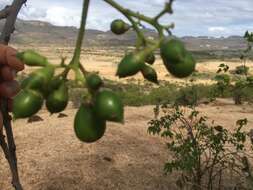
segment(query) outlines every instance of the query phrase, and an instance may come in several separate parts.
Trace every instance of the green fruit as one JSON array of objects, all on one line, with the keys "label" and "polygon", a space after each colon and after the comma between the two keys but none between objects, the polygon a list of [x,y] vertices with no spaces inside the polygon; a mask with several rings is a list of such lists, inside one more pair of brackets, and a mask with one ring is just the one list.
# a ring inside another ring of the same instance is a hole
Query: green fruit
[{"label": "green fruit", "polygon": [[50,93],[54,91],[54,90],[59,88],[59,87],[62,83],[63,82],[64,82],[63,78],[56,76],[55,76],[49,81],[48,85],[45,86],[42,91],[43,91],[43,94],[44,98],[47,98]]},{"label": "green fruit", "polygon": [[196,62],[191,54],[192,53],[187,52],[183,60],[183,61],[180,62],[176,64],[173,64],[165,62],[164,63],[167,69],[170,73],[176,77],[181,78],[187,77],[192,74],[195,70],[195,68]]},{"label": "green fruit", "polygon": [[97,90],[102,86],[103,82],[101,78],[100,79],[99,75],[92,73],[93,74],[89,74],[86,78],[86,83],[89,89],[93,90]]},{"label": "green fruit", "polygon": [[149,81],[150,81],[154,83],[158,84],[157,75],[155,70],[151,67],[147,65],[145,65],[142,69],[141,71],[143,75],[143,77]]},{"label": "green fruit", "polygon": [[92,107],[87,105],[83,105],[83,103],[79,108],[75,116],[74,121],[74,129],[75,133],[79,140],[88,143],[94,142],[101,138],[104,134],[106,129],[106,124],[105,120],[102,120],[96,117],[96,115],[95,115]]},{"label": "green fruit", "polygon": [[56,76],[55,76],[49,81],[48,85],[48,89],[51,91],[59,87],[62,83],[63,82],[64,82],[63,78]]},{"label": "green fruit", "polygon": [[29,117],[37,113],[41,108],[43,104],[43,98],[41,94],[38,91],[27,89],[23,90],[22,90],[14,97],[13,104],[13,112],[14,118],[24,118]]},{"label": "green fruit", "polygon": [[43,85],[43,78],[41,76],[35,75],[30,75],[21,82],[21,88],[24,89],[26,88],[31,89],[41,89],[41,88]]},{"label": "green fruit", "polygon": [[42,90],[47,86],[49,81],[50,81],[54,74],[54,67],[50,66],[46,66],[46,67],[41,68],[31,73],[28,77],[29,78],[24,79],[21,84],[21,88],[36,89]]},{"label": "green fruit", "polygon": [[166,39],[161,43],[160,50],[161,56],[164,62],[170,62],[171,64],[175,64],[183,61],[186,54],[186,50],[183,43],[180,41],[176,39],[172,39],[170,40]]},{"label": "green fruit", "polygon": [[43,67],[47,65],[48,65],[48,63],[47,58],[43,56],[32,50],[25,50],[27,51],[17,53],[17,58],[21,60],[24,64],[31,66],[43,66]]},{"label": "green fruit", "polygon": [[130,76],[134,75],[140,71],[144,65],[144,58],[139,54],[133,53],[132,53],[125,55],[125,56],[121,61],[118,66],[118,67],[117,71],[116,76],[119,76],[119,78]]},{"label": "green fruit", "polygon": [[117,122],[123,122],[124,118],[124,107],[122,102],[120,98],[112,91],[107,90],[103,90],[99,92],[98,93],[95,98],[94,107],[96,115],[103,120],[105,120]]},{"label": "green fruit", "polygon": [[32,73],[31,72],[31,76],[35,75],[36,76],[41,77],[43,81],[43,85],[47,85],[52,78],[53,78],[55,69],[54,67],[49,65],[49,66],[44,67],[37,70]]},{"label": "green fruit", "polygon": [[122,20],[121,19],[118,19],[114,20],[111,24],[111,31],[115,34],[120,35],[124,33],[129,30],[130,26]]},{"label": "green fruit", "polygon": [[57,113],[63,111],[66,107],[68,103],[69,97],[68,93],[68,89],[65,83],[66,82],[62,82],[62,83],[59,87],[59,88],[51,92],[48,96],[46,100],[46,104],[47,110],[51,113]]},{"label": "green fruit", "polygon": [[155,57],[153,53],[150,54],[146,57],[145,62],[151,65],[153,65],[155,61]]}]

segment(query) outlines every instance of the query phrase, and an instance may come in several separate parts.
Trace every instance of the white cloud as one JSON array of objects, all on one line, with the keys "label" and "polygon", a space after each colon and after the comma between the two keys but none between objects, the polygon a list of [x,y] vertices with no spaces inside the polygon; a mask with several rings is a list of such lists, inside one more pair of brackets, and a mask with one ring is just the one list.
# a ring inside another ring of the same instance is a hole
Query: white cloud
[{"label": "white cloud", "polygon": [[208,30],[210,32],[222,32],[226,30],[226,28],[217,26],[215,27],[209,27]]},{"label": "white cloud", "polygon": [[[253,7],[253,0],[242,0],[238,1],[224,0],[176,0],[174,4],[173,3],[174,14],[165,16],[160,22],[167,24],[174,22],[175,26],[173,33],[180,36],[191,35],[195,36],[202,35],[220,36],[237,35],[243,35],[246,30],[251,30],[253,27],[252,17]],[[23,7],[19,15],[19,18],[26,19],[46,21],[56,25],[79,26],[81,12],[82,0],[53,0],[29,0],[26,7]],[[88,28],[98,29],[104,31],[109,30],[110,23],[113,19],[120,18],[125,18],[124,16],[101,0],[93,0],[89,9],[89,13],[87,22]],[[115,0],[123,6],[143,13],[149,16],[154,16],[163,8],[164,4],[167,0]],[[0,7],[13,1],[11,0],[4,0],[0,2]]]},{"label": "white cloud", "polygon": [[80,22],[80,16],[81,14],[79,10],[75,10],[69,9],[65,7],[57,6],[53,6],[55,7],[49,7],[46,12],[46,15],[43,20],[47,21],[53,24],[63,26],[78,26]]},{"label": "white cloud", "polygon": [[42,9],[34,7],[25,7],[25,11],[23,7],[22,11],[19,14],[19,18],[26,20],[30,20],[34,18],[35,19],[42,19],[46,17],[46,9]]}]

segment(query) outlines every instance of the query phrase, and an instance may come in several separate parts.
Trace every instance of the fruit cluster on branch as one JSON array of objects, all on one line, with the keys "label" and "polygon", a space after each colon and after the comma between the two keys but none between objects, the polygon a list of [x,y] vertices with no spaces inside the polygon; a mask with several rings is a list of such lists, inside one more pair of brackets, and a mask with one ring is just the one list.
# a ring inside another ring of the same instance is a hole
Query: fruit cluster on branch
[{"label": "fruit cluster on branch", "polygon": [[[101,138],[105,131],[106,125],[106,121],[110,121],[124,123],[124,107],[122,101],[113,91],[103,88],[103,81],[98,74],[87,72],[84,67],[80,62],[80,57],[81,47],[84,35],[88,9],[90,0],[85,0],[83,5],[82,18],[79,32],[73,57],[69,64],[65,64],[64,58],[59,65],[54,65],[45,57],[32,50],[28,50],[18,53],[17,57],[29,66],[39,66],[40,68],[29,75],[21,84],[22,90],[15,98],[13,113],[15,119],[29,117],[37,113],[42,107],[44,100],[47,109],[51,114],[61,112],[66,108],[69,99],[68,94],[68,74],[70,70],[74,71],[76,78],[76,82],[87,88],[89,92],[89,96],[85,96],[82,103],[75,116],[74,125],[74,130],[77,136],[81,141],[88,142],[93,142]],[[195,69],[195,61],[191,54],[186,49],[183,43],[179,39],[170,39],[171,33],[170,29],[174,28],[174,24],[163,25],[159,23],[159,19],[166,14],[172,14],[172,0],[166,3],[162,11],[152,18],[125,8],[112,0],[103,0],[116,9],[124,15],[130,23],[129,24],[119,18],[111,22],[111,31],[116,35],[122,35],[131,29],[135,31],[137,35],[135,50],[126,54],[119,63],[116,74],[119,78],[123,78],[132,76],[140,72],[146,80],[158,84],[158,76],[155,70],[152,66],[156,61],[155,51],[160,48],[160,55],[167,70],[174,76],[179,78],[188,77]],[[151,40],[143,34],[143,22],[150,24],[157,30],[158,34],[157,39]],[[63,68],[63,72],[55,76],[55,70],[59,68]]]}]

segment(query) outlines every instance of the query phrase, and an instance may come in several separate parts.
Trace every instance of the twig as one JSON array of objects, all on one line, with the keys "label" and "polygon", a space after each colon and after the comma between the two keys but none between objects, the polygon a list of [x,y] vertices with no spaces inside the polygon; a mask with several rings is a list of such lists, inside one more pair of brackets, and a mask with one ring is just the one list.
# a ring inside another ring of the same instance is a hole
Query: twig
[{"label": "twig", "polygon": [[11,9],[11,6],[7,6],[1,10],[0,11],[0,19],[4,19],[8,17],[9,14]]},{"label": "twig", "polygon": [[9,8],[10,9],[9,12],[8,16],[7,16],[5,24],[0,37],[0,43],[6,44],[7,45],[10,39],[10,37],[14,30],[14,26],[17,18],[18,13],[20,10],[23,4],[26,3],[27,0],[14,0],[12,4]]},{"label": "twig", "polygon": [[5,140],[5,136],[3,135],[3,131],[1,131],[0,134],[0,145],[2,149],[7,160],[8,161],[10,161],[9,156],[9,149],[7,144]]},{"label": "twig", "polygon": [[[2,98],[1,103],[1,111],[3,115],[3,122],[6,133],[8,145],[5,141],[3,133],[1,131],[0,138],[1,146],[4,152],[5,156],[8,161],[12,174],[12,184],[15,189],[16,190],[23,190],[19,180],[18,170],[17,166],[16,149],[15,143],[12,130],[11,121],[11,117],[8,112],[7,105],[7,100]],[[17,16],[22,6],[28,0],[14,0],[11,6],[6,6],[5,9],[5,13],[2,9],[2,17],[6,16],[6,21],[0,37],[0,43],[7,45],[8,45],[10,38],[10,37],[14,30],[14,26],[17,18]],[[6,11],[8,8],[8,14]]]},{"label": "twig", "polygon": [[[8,145],[8,155],[5,155],[9,163],[10,168],[12,173],[12,183],[13,187],[17,190],[21,190],[23,189],[20,183],[18,172],[17,163],[16,152],[16,148],[12,130],[11,121],[11,117],[8,112],[6,102],[8,101],[3,99],[3,102],[1,106],[1,110],[3,115],[3,122],[6,133]],[[3,152],[6,153],[6,151]]]}]

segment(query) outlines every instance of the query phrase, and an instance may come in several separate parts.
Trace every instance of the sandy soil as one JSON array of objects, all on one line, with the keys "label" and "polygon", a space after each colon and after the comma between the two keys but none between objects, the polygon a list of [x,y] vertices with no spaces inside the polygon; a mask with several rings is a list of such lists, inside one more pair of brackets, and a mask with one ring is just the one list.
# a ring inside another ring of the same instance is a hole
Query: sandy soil
[{"label": "sandy soil", "polygon": [[[153,106],[148,106],[136,108],[132,107],[126,107],[125,116],[126,121],[124,126],[116,123],[108,123],[107,131],[104,137],[96,143],[92,144],[85,144],[79,141],[75,136],[73,129],[73,120],[76,110],[70,106],[65,112],[69,117],[59,119],[54,115],[50,117],[46,111],[42,110],[39,115],[45,120],[40,122],[29,123],[25,120],[17,120],[13,125],[17,148],[18,162],[21,180],[25,190],[110,190],[164,190],[175,189],[175,181],[176,179],[174,175],[164,176],[163,171],[163,166],[166,161],[171,155],[167,152],[164,139],[147,134],[147,122],[153,118]],[[231,100],[220,100],[208,105],[201,105],[197,108],[210,118],[232,130],[235,125],[235,120],[243,118],[248,118],[249,122],[247,129],[251,128],[253,124],[253,110],[252,106],[246,104],[242,106],[235,106]],[[82,63],[88,71],[98,71],[103,77],[115,80],[119,80],[115,75],[117,64],[121,60],[120,52],[113,55],[107,51],[95,51],[82,57]],[[64,48],[51,47],[51,49],[41,47],[38,51],[48,57],[52,63],[56,64],[60,62],[59,56],[61,55],[71,58],[72,49]],[[0,152],[0,190],[11,190],[11,180],[8,165],[1,151]],[[160,80],[167,80],[177,82],[186,82],[189,79],[179,80],[169,76],[160,59],[154,64]],[[207,61],[197,65],[197,71],[211,73],[216,71],[219,64],[224,62],[219,61]],[[125,82],[135,79],[137,80],[144,80],[140,73],[132,78],[121,80]],[[226,62],[232,69],[241,63],[234,62]],[[197,83],[210,83],[212,80],[198,80]],[[25,73],[31,72],[33,68],[26,68]],[[24,50],[28,47],[22,47]]]},{"label": "sandy soil", "polygon": [[[153,116],[153,106],[146,106],[137,108],[131,107],[127,107],[125,113],[125,125],[109,123],[104,137],[96,143],[92,144],[88,144],[82,143],[76,138],[72,127],[73,119],[76,110],[69,107],[64,113],[68,114],[68,117],[59,119],[54,115],[50,117],[48,113],[42,110],[39,115],[45,120],[40,122],[28,123],[23,119],[15,121],[14,125],[14,132],[16,140],[19,169],[22,183],[25,190],[103,190],[107,189],[132,190],[164,190],[175,189],[175,175],[164,176],[163,171],[163,165],[170,156],[166,149],[164,140],[158,137],[152,136],[147,133],[147,123]],[[231,100],[219,100],[209,105],[201,105],[197,108],[210,118],[210,120],[215,120],[224,125],[229,129],[233,129],[236,120],[242,118],[248,118],[249,122],[247,130],[253,126],[253,109],[251,105],[235,106]],[[9,169],[1,151],[0,156],[0,190],[11,190]]]},{"label": "sandy soil", "polygon": [[[117,65],[123,57],[124,52],[120,51],[116,51],[113,49],[92,49],[84,49],[81,58],[81,62],[84,66],[86,70],[91,71],[99,72],[102,77],[116,81],[125,82],[131,81],[132,82],[143,82],[144,80],[142,74],[140,73],[132,77],[129,77],[125,79],[120,79],[117,77],[115,75],[117,69]],[[41,47],[37,48],[33,47],[25,47],[13,46],[20,51],[33,48],[40,53],[47,56],[51,63],[56,64],[60,64],[60,56],[67,57],[66,63],[68,63],[72,57],[73,48],[64,47],[66,48],[58,47]],[[196,70],[202,73],[215,73],[217,70],[219,65],[222,63],[228,64],[232,71],[236,66],[243,64],[239,61],[227,61],[211,60],[203,62],[197,64]],[[163,64],[159,56],[157,56],[157,59],[154,65],[154,67],[158,75],[158,79],[173,82],[182,83],[189,82],[190,78],[183,79],[179,79],[174,77],[168,73]],[[215,82],[211,79],[200,79],[193,82],[196,83],[209,84]],[[24,73],[29,73],[36,68],[26,67]],[[247,66],[251,68],[250,71],[253,71],[253,66],[252,61],[248,61]],[[72,74],[68,77],[73,78]]]}]

